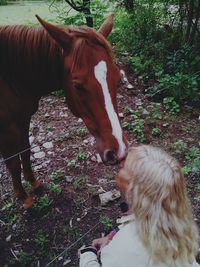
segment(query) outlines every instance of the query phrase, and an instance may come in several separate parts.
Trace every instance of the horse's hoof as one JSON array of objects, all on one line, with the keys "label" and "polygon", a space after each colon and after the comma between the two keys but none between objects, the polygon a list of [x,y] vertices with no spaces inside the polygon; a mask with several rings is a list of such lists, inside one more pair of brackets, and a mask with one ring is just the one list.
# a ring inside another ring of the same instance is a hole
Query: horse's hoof
[{"label": "horse's hoof", "polygon": [[23,201],[23,206],[25,209],[29,209],[33,206],[34,202],[34,198],[30,196],[27,196]]}]

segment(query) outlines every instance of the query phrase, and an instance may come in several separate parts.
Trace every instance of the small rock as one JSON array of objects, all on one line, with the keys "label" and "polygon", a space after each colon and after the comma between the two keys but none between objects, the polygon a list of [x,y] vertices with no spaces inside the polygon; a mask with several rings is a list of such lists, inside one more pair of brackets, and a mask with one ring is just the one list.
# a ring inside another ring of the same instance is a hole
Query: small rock
[{"label": "small rock", "polygon": [[99,154],[96,154],[97,163],[99,163],[99,164],[103,162]]},{"label": "small rock", "polygon": [[48,151],[47,154],[49,155],[53,155],[54,157],[55,153],[52,151]]},{"label": "small rock", "polygon": [[125,75],[125,71],[121,69],[120,70],[120,75],[123,77]]},{"label": "small rock", "polygon": [[31,150],[33,153],[38,153],[40,151],[40,147],[38,146],[33,147]]},{"label": "small rock", "polygon": [[72,261],[70,260],[72,259],[66,259],[68,260],[64,261],[63,266],[65,266]]},{"label": "small rock", "polygon": [[169,126],[169,123],[165,123],[161,126],[165,127]]},{"label": "small rock", "polygon": [[39,152],[34,154],[34,158],[39,159],[43,158],[44,156],[45,158],[45,152]]},{"label": "small rock", "polygon": [[10,242],[11,241],[12,235],[10,235],[6,238],[6,242]]},{"label": "small rock", "polygon": [[62,210],[61,212],[60,209],[56,207],[55,210],[60,214],[62,214]]},{"label": "small rock", "polygon": [[58,256],[58,261],[64,260],[63,259],[63,257],[61,255],[59,258]]},{"label": "small rock", "polygon": [[123,113],[119,113],[119,117],[121,118],[125,118],[124,117]]},{"label": "small rock", "polygon": [[34,172],[35,171],[39,170],[43,168],[43,165],[36,165],[38,166],[34,166],[33,170],[34,168]]},{"label": "small rock", "polygon": [[140,99],[136,99],[135,103],[137,106],[141,106],[142,105],[142,101]]},{"label": "small rock", "polygon": [[96,156],[92,156],[91,159],[92,162],[97,162],[97,160]]},{"label": "small rock", "polygon": [[60,117],[66,117],[64,118],[68,117],[68,114],[63,112],[62,110],[59,114]]},{"label": "small rock", "polygon": [[74,177],[72,176],[65,176],[65,181],[69,183],[71,183],[73,181]]},{"label": "small rock", "polygon": [[91,137],[88,138],[89,143],[90,145],[94,145],[95,143],[95,138],[91,136]]},{"label": "small rock", "polygon": [[84,122],[83,121],[80,117],[77,122],[80,123]]},{"label": "small rock", "polygon": [[98,195],[102,194],[106,192],[102,187],[100,187],[97,192]]},{"label": "small rock", "polygon": [[127,77],[123,77],[123,81],[124,83],[128,83],[128,81]]},{"label": "small rock", "polygon": [[17,225],[15,224],[12,225],[12,230],[15,231],[17,227]]},{"label": "small rock", "polygon": [[32,145],[34,141],[35,137],[31,136],[30,135],[29,140],[30,145]]},{"label": "small rock", "polygon": [[133,89],[135,87],[133,85],[129,83],[126,87],[128,88],[126,89]]},{"label": "small rock", "polygon": [[49,113],[45,113],[44,117],[47,117],[45,118],[50,117],[50,114]]},{"label": "small rock", "polygon": [[53,143],[51,142],[47,142],[43,144],[43,147],[47,149],[53,148]]},{"label": "small rock", "polygon": [[122,95],[118,94],[117,97],[118,99],[122,99],[124,97]]},{"label": "small rock", "polygon": [[102,178],[98,180],[99,184],[107,184],[107,179]]},{"label": "small rock", "polygon": [[115,189],[110,191],[109,191],[105,193],[99,195],[99,196],[101,203],[102,206],[105,206],[108,202],[113,201],[119,198],[120,198],[121,194],[120,191],[119,191]]},{"label": "small rock", "polygon": [[145,108],[142,113],[144,115],[149,115],[150,114]]},{"label": "small rock", "polygon": [[80,222],[81,220],[81,218],[77,218],[77,222]]}]

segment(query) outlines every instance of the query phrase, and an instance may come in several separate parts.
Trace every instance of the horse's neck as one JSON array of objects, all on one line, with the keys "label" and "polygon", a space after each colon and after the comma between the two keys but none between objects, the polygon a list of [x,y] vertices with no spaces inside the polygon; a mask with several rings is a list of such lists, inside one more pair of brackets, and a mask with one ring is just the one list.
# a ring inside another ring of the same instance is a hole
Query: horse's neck
[{"label": "horse's neck", "polygon": [[41,96],[61,88],[63,76],[63,66],[61,49],[56,44],[42,28],[36,29],[24,26],[9,26],[5,27],[0,27],[0,75],[12,85],[11,87],[20,94],[27,94]]}]

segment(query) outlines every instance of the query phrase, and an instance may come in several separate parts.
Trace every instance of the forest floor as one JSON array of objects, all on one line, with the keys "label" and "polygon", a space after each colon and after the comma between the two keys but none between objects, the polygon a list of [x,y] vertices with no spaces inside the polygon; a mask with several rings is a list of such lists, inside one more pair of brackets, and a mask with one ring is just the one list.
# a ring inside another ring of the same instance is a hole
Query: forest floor
[{"label": "forest floor", "polygon": [[[30,130],[30,139],[32,143],[32,163],[36,177],[45,183],[44,195],[36,199],[36,203],[32,211],[28,212],[23,209],[22,204],[14,198],[10,177],[4,165],[0,164],[0,192],[1,196],[0,209],[0,266],[31,266],[35,267],[54,266],[77,266],[77,249],[84,243],[90,243],[92,239],[98,237],[116,223],[116,219],[120,214],[119,204],[124,200],[121,198],[114,200],[103,206],[100,201],[99,194],[105,192],[116,189],[115,176],[119,166],[104,166],[96,156],[95,142],[85,127],[82,121],[74,117],[66,107],[62,96],[50,95],[41,99],[39,109],[32,119]],[[121,84],[118,93],[118,103],[121,122],[130,144],[143,143],[159,146],[170,153],[179,160],[187,174],[186,178],[188,193],[191,200],[195,219],[200,227],[200,156],[199,152],[200,142],[200,108],[196,108],[186,104],[180,107],[180,112],[176,105],[169,99],[168,104],[151,102],[145,94],[145,86],[141,78],[126,69],[129,82],[133,85],[134,89],[127,89],[126,84]],[[30,185],[24,182],[27,191],[31,191]],[[77,240],[84,235],[81,241]]]}]

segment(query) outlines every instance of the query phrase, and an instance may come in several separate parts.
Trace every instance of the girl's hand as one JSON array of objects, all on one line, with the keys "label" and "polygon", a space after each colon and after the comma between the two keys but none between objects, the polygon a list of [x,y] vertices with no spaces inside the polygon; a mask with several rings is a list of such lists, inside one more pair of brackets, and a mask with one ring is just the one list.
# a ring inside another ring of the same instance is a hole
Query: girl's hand
[{"label": "girl's hand", "polygon": [[92,246],[94,246],[97,250],[98,251],[100,250],[110,242],[109,238],[107,237],[109,236],[106,236],[101,238],[95,239],[92,241]]}]

